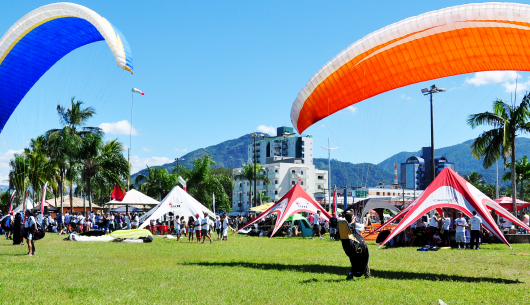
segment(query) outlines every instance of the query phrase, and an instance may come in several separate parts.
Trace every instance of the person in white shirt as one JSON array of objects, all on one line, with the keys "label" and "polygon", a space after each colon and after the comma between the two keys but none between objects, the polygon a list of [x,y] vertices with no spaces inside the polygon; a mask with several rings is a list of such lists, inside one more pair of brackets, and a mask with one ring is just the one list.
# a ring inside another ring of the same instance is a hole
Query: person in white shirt
[{"label": "person in white shirt", "polygon": [[218,240],[221,240],[221,232],[222,234],[221,226],[221,222],[219,216],[216,216],[215,224],[215,228],[217,232],[218,238]]},{"label": "person in white shirt", "polygon": [[458,249],[461,249],[461,244],[465,250],[466,237],[465,239],[465,228],[467,227],[467,223],[464,217],[463,213],[460,212],[460,216],[459,218],[455,220],[456,230],[456,242],[458,245]]},{"label": "person in white shirt", "polygon": [[444,216],[442,223],[442,227],[443,233],[441,234],[442,242],[443,242],[445,246],[450,246],[450,240],[449,233],[451,222],[451,218],[450,218],[448,213],[444,213],[445,218]]},{"label": "person in white shirt", "polygon": [[223,236],[222,240],[226,240],[227,242],[227,233],[229,228],[233,230],[229,225],[228,217],[225,212],[224,214],[223,212],[223,216],[221,218],[222,228],[223,232]]},{"label": "person in white shirt", "polygon": [[24,223],[25,232],[27,232],[26,239],[27,239],[28,249],[28,255],[30,256],[35,255],[35,249],[33,237],[35,233],[38,229],[36,219],[28,208],[25,212],[25,216],[27,217],[26,221]]},{"label": "person in white shirt", "polygon": [[199,243],[201,239],[201,222],[199,217],[200,217],[199,213],[197,213],[195,222],[194,227],[197,240],[197,243]]},{"label": "person in white shirt", "polygon": [[129,230],[131,229],[131,226],[130,213],[126,213],[124,217],[124,221],[126,225],[126,229]]},{"label": "person in white shirt", "polygon": [[181,218],[180,220],[179,215],[176,215],[174,222],[175,233],[177,234],[177,241],[179,241],[181,236]]},{"label": "person in white shirt", "polygon": [[476,211],[473,211],[473,217],[470,218],[471,234],[470,249],[473,249],[476,240],[476,248],[474,249],[478,250],[479,248],[479,242],[480,236],[482,233],[482,219],[478,216]]},{"label": "person in white shirt", "polygon": [[438,212],[434,213],[436,214],[430,219],[429,227],[430,226],[432,230],[438,229],[438,225],[440,220],[441,220],[440,216]]},{"label": "person in white shirt", "polygon": [[134,229],[138,228],[139,222],[139,216],[137,214],[133,214],[133,218],[132,227]]},{"label": "person in white shirt", "polygon": [[202,243],[205,243],[205,239],[208,238],[210,241],[211,244],[213,242],[210,236],[208,235],[209,225],[208,213],[204,212],[203,213],[204,217],[203,218],[201,221],[201,227]]},{"label": "person in white shirt", "polygon": [[502,226],[503,229],[511,229],[512,223],[510,220],[503,217],[500,220],[500,222]]},{"label": "person in white shirt", "polygon": [[320,219],[321,212],[318,209],[317,214],[314,215],[313,230],[312,238],[310,239],[314,239],[314,237],[317,233],[321,240],[322,239],[323,239],[321,235]]}]

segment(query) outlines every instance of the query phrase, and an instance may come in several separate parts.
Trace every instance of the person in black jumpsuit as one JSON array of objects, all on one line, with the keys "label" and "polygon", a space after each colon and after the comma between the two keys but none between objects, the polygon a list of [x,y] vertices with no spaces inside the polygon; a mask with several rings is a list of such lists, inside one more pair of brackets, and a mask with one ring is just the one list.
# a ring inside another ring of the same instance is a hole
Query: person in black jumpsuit
[{"label": "person in black jumpsuit", "polygon": [[13,245],[16,245],[23,244],[23,216],[21,212],[17,212],[19,213],[16,213],[15,218],[13,229]]},{"label": "person in black jumpsuit", "polygon": [[350,280],[354,277],[360,277],[364,274],[366,278],[370,277],[369,258],[369,253],[368,248],[362,236],[355,228],[355,222],[352,210],[348,210],[344,216],[347,221],[339,221],[339,232],[341,239],[343,249],[350,260],[351,265],[351,269],[346,279]]}]

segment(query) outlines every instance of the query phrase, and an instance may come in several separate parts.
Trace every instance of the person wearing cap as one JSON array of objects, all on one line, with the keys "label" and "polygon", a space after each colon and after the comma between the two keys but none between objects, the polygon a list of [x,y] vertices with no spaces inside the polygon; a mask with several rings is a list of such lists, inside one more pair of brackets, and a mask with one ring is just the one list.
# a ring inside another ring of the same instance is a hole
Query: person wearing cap
[{"label": "person wearing cap", "polygon": [[7,217],[6,224],[7,227],[6,232],[6,239],[10,239],[12,240],[13,235],[14,217],[14,213],[12,210]]},{"label": "person wearing cap", "polygon": [[195,224],[194,225],[197,242],[198,243],[200,242],[201,238],[201,221],[199,217],[200,217],[199,213],[198,213],[194,216],[196,216]]},{"label": "person wearing cap", "polygon": [[28,255],[30,256],[35,255],[35,249],[33,237],[36,232],[38,229],[36,220],[32,213],[28,208],[25,212],[25,215],[27,218],[24,224],[24,228],[26,233],[26,237],[28,246]]},{"label": "person wearing cap", "polygon": [[210,241],[210,243],[212,243],[212,239],[211,238],[208,234],[210,223],[208,218],[208,214],[207,212],[203,212],[204,217],[203,218],[201,221],[201,227],[202,243],[205,243],[206,236]]}]

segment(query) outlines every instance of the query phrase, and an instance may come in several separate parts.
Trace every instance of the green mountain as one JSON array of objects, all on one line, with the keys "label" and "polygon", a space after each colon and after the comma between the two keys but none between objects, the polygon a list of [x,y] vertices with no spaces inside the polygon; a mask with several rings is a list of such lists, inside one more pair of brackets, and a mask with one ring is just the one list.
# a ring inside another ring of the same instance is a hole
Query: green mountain
[{"label": "green mountain", "polygon": [[[474,140],[469,140],[459,144],[442,148],[435,148],[435,157],[446,157],[449,162],[455,162],[455,171],[463,176],[473,172],[481,174],[487,183],[495,184],[496,174],[495,165],[488,169],[484,169],[482,165],[484,159],[477,159],[472,156],[470,151],[470,147]],[[404,163],[409,156],[421,156],[421,150],[414,152],[401,152],[394,155],[378,164],[383,169],[389,172],[393,172],[393,165],[398,163],[398,169],[400,163]],[[523,137],[516,137],[516,159],[520,159],[524,155],[530,156],[530,139]],[[499,162],[499,184],[503,186],[508,186],[511,182],[502,182],[501,178],[505,171],[502,161]]]},{"label": "green mountain", "polygon": [[[248,162],[248,145],[253,143],[249,133],[236,139],[228,140],[212,146],[195,150],[183,156],[185,160],[178,163],[182,165],[189,167],[193,166],[193,160],[199,158],[205,154],[209,154],[216,163],[216,167],[232,168],[239,167]],[[343,162],[333,159],[331,162],[331,181],[333,185],[342,186],[353,186],[366,185],[370,186],[377,185],[381,181],[391,182],[394,176],[389,172],[385,171],[377,165],[368,163],[358,164],[354,164],[347,162]],[[328,170],[328,160],[323,158],[315,158],[314,163],[317,169]],[[176,166],[176,162],[173,162],[159,166],[171,171]],[[132,182],[139,173],[146,174],[147,172],[145,169],[132,175]]]},{"label": "green mountain", "polygon": [[[365,163],[355,164],[348,162],[344,162],[333,159],[331,161],[331,185],[342,186],[374,186],[382,182],[393,183],[393,165],[403,163],[411,156],[421,156],[421,150],[414,152],[400,152],[377,164]],[[217,167],[230,168],[241,167],[243,163],[248,162],[248,145],[252,143],[249,133],[236,139],[228,140],[212,146],[195,150],[182,157],[186,159],[178,164],[191,167],[195,159],[207,154],[211,155]],[[482,175],[487,182],[494,184],[496,175],[494,166],[487,170],[482,167],[482,160],[474,159],[470,152],[470,147],[473,140],[468,140],[458,145],[435,149],[435,157],[445,156],[450,162],[454,162],[456,171],[461,175],[466,175],[474,171]],[[525,155],[530,156],[530,138],[518,137],[516,141],[516,154],[517,160]],[[315,158],[314,163],[317,169],[328,170],[328,160],[324,158]],[[171,171],[177,162],[173,162],[159,166]],[[499,168],[499,177],[506,173],[501,162]],[[506,186],[510,183],[500,181],[501,185]],[[131,176],[133,182],[138,173]],[[146,174],[145,170],[139,172]]]}]

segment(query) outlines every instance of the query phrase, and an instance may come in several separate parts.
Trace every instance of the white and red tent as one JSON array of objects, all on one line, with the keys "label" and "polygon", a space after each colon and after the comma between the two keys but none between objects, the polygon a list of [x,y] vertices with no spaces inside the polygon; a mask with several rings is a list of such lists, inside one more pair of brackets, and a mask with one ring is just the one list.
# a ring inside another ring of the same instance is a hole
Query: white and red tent
[{"label": "white and red tent", "polygon": [[469,217],[472,217],[472,212],[477,210],[477,214],[482,220],[485,228],[504,242],[511,247],[495,223],[489,211],[494,210],[499,215],[530,231],[530,228],[515,217],[509,212],[494,201],[486,196],[475,187],[449,168],[445,168],[435,179],[415,202],[408,207],[403,219],[381,245],[383,245],[409,226],[418,219],[433,209],[446,208],[453,208],[459,210]]},{"label": "white and red tent", "polygon": [[322,219],[328,221],[331,217],[326,210],[307,193],[301,186],[297,184],[291,190],[272,206],[256,218],[238,230],[241,230],[257,222],[272,214],[277,214],[276,224],[271,236],[272,237],[287,219],[289,217],[294,214],[302,212],[307,212],[315,215],[320,210]]}]

